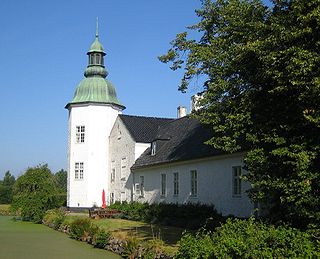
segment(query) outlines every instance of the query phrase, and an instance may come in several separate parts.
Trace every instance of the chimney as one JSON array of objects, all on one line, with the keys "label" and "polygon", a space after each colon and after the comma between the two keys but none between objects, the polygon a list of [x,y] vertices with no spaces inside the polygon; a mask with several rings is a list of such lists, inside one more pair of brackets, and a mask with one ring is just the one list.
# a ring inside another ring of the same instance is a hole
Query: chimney
[{"label": "chimney", "polygon": [[177,118],[181,118],[186,116],[187,115],[187,111],[186,107],[182,106],[178,106],[177,111]]}]

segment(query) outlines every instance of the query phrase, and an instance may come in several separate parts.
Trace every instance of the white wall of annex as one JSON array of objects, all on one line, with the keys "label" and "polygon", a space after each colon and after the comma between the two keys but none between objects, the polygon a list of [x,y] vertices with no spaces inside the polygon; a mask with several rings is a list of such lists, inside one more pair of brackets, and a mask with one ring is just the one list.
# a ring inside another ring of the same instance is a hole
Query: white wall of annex
[{"label": "white wall of annex", "polygon": [[[156,202],[177,203],[192,203],[213,204],[217,210],[225,216],[231,214],[240,217],[249,217],[253,212],[253,205],[245,192],[251,185],[247,182],[242,182],[242,193],[241,197],[233,197],[232,192],[232,166],[243,166],[242,155],[233,155],[231,156],[224,156],[212,158],[208,160],[194,161],[183,163],[174,163],[142,170],[135,170],[134,175],[135,183],[138,183],[140,174],[144,176],[144,198],[134,194],[134,200],[142,202],[146,201],[152,203]],[[198,174],[198,193],[197,197],[191,197],[191,183],[190,170],[197,170]],[[162,172],[167,175],[166,196],[162,197],[160,194],[160,181]],[[179,172],[179,195],[175,197],[173,194],[173,173]],[[242,170],[243,174],[246,172]]]}]

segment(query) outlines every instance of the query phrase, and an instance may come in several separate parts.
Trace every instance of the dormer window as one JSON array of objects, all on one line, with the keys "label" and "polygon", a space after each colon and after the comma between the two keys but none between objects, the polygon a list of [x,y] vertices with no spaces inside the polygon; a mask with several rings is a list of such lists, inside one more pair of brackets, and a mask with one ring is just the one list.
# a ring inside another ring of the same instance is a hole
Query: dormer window
[{"label": "dormer window", "polygon": [[156,153],[156,141],[153,141],[151,144],[151,154],[153,157]]}]

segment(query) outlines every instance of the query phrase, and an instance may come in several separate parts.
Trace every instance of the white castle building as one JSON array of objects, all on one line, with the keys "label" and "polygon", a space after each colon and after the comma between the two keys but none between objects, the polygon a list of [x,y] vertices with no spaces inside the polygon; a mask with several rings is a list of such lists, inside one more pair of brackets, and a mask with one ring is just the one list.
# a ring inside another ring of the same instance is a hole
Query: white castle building
[{"label": "white castle building", "polygon": [[114,86],[106,78],[108,74],[104,65],[105,52],[97,34],[87,54],[89,58],[87,67],[84,73],[85,77],[76,88],[73,99],[64,107],[69,110],[68,129],[68,189],[67,206],[71,208],[88,208],[102,205],[102,192],[106,193],[107,205],[116,201],[166,202],[171,203],[199,203],[212,204],[224,215],[230,214],[242,217],[250,216],[253,212],[253,206],[245,192],[251,185],[241,180],[241,175],[245,173],[242,168],[243,162],[243,153],[230,155],[214,149],[203,143],[212,137],[212,132],[196,120],[187,115],[183,107],[178,107],[179,115],[177,119],[125,115],[121,112],[126,108],[118,100]]}]

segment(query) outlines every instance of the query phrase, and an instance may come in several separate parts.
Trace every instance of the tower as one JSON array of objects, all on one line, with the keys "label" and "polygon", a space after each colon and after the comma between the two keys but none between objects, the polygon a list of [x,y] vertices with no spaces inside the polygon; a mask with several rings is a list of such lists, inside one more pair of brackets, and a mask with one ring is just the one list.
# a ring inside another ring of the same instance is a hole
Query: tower
[{"label": "tower", "polygon": [[117,98],[115,89],[111,83],[106,78],[108,74],[105,68],[104,63],[105,52],[103,47],[99,40],[98,27],[98,21],[97,26],[95,39],[87,53],[88,57],[88,65],[84,73],[85,78],[80,82],[76,89],[73,99],[64,107],[69,110],[68,125],[68,183],[67,206],[72,208],[76,207],[87,208],[96,205],[101,207],[102,201],[102,193],[104,189],[108,193],[108,176],[109,138],[110,132],[118,114],[120,114],[125,107],[121,104]]}]

